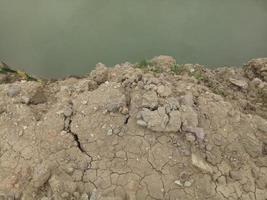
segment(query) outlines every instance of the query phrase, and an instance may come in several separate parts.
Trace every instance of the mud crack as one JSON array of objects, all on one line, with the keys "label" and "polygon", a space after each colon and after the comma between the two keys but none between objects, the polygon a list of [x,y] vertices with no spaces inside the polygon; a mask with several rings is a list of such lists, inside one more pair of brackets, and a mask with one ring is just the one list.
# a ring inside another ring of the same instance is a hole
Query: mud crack
[{"label": "mud crack", "polygon": [[78,134],[72,132],[71,129],[72,120],[73,112],[73,104],[71,104],[73,103],[69,104],[66,108],[64,112],[64,132],[65,130],[68,134],[72,135],[73,138],[76,143],[77,147],[81,153],[85,154],[87,156],[91,159],[91,157],[84,149],[81,144]]}]

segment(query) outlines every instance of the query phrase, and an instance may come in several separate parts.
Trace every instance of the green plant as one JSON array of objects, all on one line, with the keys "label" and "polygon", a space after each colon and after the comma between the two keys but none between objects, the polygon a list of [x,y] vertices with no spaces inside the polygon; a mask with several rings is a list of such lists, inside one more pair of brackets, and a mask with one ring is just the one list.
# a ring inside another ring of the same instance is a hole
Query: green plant
[{"label": "green plant", "polygon": [[154,66],[149,69],[150,70],[155,73],[162,73],[162,69],[158,66]]},{"label": "green plant", "polygon": [[41,80],[34,77],[30,75],[23,71],[13,69],[5,63],[4,62],[0,62],[0,73],[5,74],[9,74],[7,73],[13,74],[17,77],[21,79],[29,81],[33,81],[42,82]]},{"label": "green plant", "polygon": [[147,67],[152,65],[151,61],[147,60],[148,59],[144,59],[138,63],[137,66],[139,68],[143,68],[141,69],[147,68]]},{"label": "green plant", "polygon": [[203,75],[201,73],[197,72],[196,72],[192,74],[197,80],[202,81],[205,79]]},{"label": "green plant", "polygon": [[180,74],[182,70],[182,66],[178,64],[176,64],[172,66],[171,71],[175,73],[176,74]]}]

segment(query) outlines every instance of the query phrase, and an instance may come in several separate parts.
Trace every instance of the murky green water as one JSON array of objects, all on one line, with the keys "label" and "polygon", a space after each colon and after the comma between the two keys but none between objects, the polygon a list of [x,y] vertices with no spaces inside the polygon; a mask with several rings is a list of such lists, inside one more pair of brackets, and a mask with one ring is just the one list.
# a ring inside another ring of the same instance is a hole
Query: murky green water
[{"label": "murky green water", "polygon": [[210,65],[241,65],[250,58],[267,56],[267,0],[261,0],[0,0],[0,59],[37,75],[54,77],[70,74],[82,74],[89,71],[99,61],[111,65],[125,61],[136,62],[140,60],[162,54],[173,55],[179,63],[198,63]]}]

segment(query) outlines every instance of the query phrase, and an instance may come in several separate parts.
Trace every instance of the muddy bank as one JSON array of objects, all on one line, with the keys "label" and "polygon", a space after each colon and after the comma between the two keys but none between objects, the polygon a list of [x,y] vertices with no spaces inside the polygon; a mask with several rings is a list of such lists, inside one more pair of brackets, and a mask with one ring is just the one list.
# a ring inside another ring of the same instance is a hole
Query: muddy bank
[{"label": "muddy bank", "polygon": [[44,83],[30,82],[8,78],[8,74],[1,76],[4,83],[0,86],[0,199],[47,200],[62,200],[66,199],[87,200],[148,200],[163,199],[174,200],[178,199],[189,200],[196,199],[225,200],[267,200],[267,59],[254,59],[241,68],[220,68],[211,70],[199,65],[178,65],[172,57],[162,56],[135,65],[126,63],[109,68],[100,63],[89,75],[81,78],[72,77],[61,80]]}]

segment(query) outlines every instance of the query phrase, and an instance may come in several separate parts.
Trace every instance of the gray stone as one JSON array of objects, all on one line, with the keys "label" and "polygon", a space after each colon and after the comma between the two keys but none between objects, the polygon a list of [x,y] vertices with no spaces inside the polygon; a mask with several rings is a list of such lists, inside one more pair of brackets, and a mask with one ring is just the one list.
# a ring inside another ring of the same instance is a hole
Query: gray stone
[{"label": "gray stone", "polygon": [[147,92],[143,95],[143,97],[142,106],[144,107],[153,109],[157,107],[158,105],[158,100],[157,93],[153,91],[149,91]]},{"label": "gray stone", "polygon": [[47,98],[44,90],[41,86],[39,89],[38,87],[32,96],[31,95],[30,102],[28,103],[35,105],[42,104],[47,102]]},{"label": "gray stone", "polygon": [[30,98],[26,96],[22,96],[21,99],[21,103],[28,104],[30,103]]},{"label": "gray stone", "polygon": [[192,133],[186,133],[186,140],[192,143],[195,142],[196,138]]},{"label": "gray stone", "polygon": [[51,200],[47,197],[42,197],[41,200]]},{"label": "gray stone", "polygon": [[64,109],[64,112],[63,112],[66,117],[70,117],[73,113],[73,111],[72,107],[68,106]]},{"label": "gray stone", "polygon": [[229,81],[234,85],[240,87],[238,88],[247,89],[248,88],[248,84],[245,80],[237,79],[230,78]]},{"label": "gray stone", "polygon": [[193,97],[192,93],[189,93],[185,95],[180,98],[180,101],[181,105],[190,106],[191,108],[194,104]]},{"label": "gray stone", "polygon": [[68,198],[69,197],[69,193],[67,192],[65,192],[61,194],[61,197],[64,198]]},{"label": "gray stone", "polygon": [[84,193],[83,193],[80,198],[80,200],[89,200],[89,198],[88,194]]},{"label": "gray stone", "polygon": [[174,183],[177,185],[182,187],[183,185],[181,181],[180,180],[176,180]]},{"label": "gray stone", "polygon": [[98,194],[97,196],[97,191],[95,190],[93,190],[90,197],[90,200],[97,200]]},{"label": "gray stone", "polygon": [[107,136],[109,136],[113,135],[113,129],[108,129],[107,134]]},{"label": "gray stone", "polygon": [[176,132],[180,130],[181,126],[181,116],[179,111],[171,111],[168,115],[166,112],[165,107],[159,107],[158,110],[153,111],[146,109],[145,109],[141,112],[141,116],[142,120],[138,120],[139,125],[147,126],[147,128],[153,130],[151,131],[160,132]]},{"label": "gray stone", "polygon": [[192,107],[188,106],[182,105],[180,111],[181,109],[182,120],[184,128],[185,127],[197,127],[199,122],[198,121],[198,115],[197,113]]},{"label": "gray stone", "polygon": [[102,63],[98,63],[96,66],[96,69],[91,72],[90,75],[94,81],[98,84],[101,84],[107,81],[108,77],[108,71],[107,67],[103,64]]},{"label": "gray stone", "polygon": [[191,187],[193,183],[193,180],[188,180],[190,181],[185,181],[184,186],[187,187]]},{"label": "gray stone", "polygon": [[14,97],[18,95],[20,93],[21,89],[19,86],[15,85],[12,85],[8,87],[7,95],[10,97]]},{"label": "gray stone", "polygon": [[192,154],[191,157],[192,164],[199,169],[205,172],[213,173],[214,170],[213,169],[204,159],[199,156],[195,154]]},{"label": "gray stone", "polygon": [[159,96],[163,97],[167,97],[171,95],[172,91],[170,87],[162,85],[160,85],[159,87],[158,85],[157,92],[159,95]]},{"label": "gray stone", "polygon": [[126,106],[126,97],[125,95],[121,95],[123,96],[113,99],[112,99],[107,103],[106,108],[108,112],[117,112],[122,110],[122,108]]},{"label": "gray stone", "polygon": [[137,124],[142,127],[147,127],[147,123],[145,121],[141,120],[137,120]]},{"label": "gray stone", "polygon": [[202,128],[194,127],[187,127],[183,129],[184,131],[194,134],[197,138],[198,140],[203,141],[205,137],[205,134],[203,129]]}]

